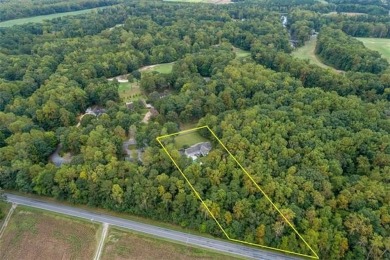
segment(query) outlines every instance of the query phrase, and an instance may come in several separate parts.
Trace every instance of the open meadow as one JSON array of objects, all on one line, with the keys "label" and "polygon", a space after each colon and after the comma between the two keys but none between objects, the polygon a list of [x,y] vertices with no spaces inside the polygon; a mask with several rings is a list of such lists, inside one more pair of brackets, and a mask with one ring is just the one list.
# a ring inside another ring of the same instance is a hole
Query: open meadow
[{"label": "open meadow", "polygon": [[27,207],[18,206],[15,210],[0,241],[0,259],[21,259],[25,260],[32,259],[48,260],[55,259],[90,259],[94,255],[97,244],[99,225],[90,223],[85,221]]},{"label": "open meadow", "polygon": [[106,241],[102,256],[102,260],[109,260],[113,259],[117,260],[136,259],[148,260],[157,259],[201,259],[239,259],[233,257],[197,248],[182,244],[173,243],[169,241],[159,239],[136,233],[114,228],[110,228],[108,235],[107,233]]},{"label": "open meadow", "polygon": [[359,37],[355,39],[357,39],[362,42],[368,48],[372,50],[378,51],[382,56],[382,57],[386,59],[390,62],[390,39],[378,38],[361,38]]}]

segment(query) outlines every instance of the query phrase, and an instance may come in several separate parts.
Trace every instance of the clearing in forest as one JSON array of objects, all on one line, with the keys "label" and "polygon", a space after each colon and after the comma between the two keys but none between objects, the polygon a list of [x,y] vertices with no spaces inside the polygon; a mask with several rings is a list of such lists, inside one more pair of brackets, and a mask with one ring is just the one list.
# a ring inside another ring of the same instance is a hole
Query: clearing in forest
[{"label": "clearing in forest", "polygon": [[22,206],[18,206],[15,210],[0,241],[0,259],[43,259],[87,259],[94,255],[97,243],[97,232],[100,225],[88,223],[85,221],[74,218],[68,217],[45,211]]},{"label": "clearing in forest", "polygon": [[124,230],[117,228],[110,228],[106,240],[102,255],[102,260],[117,259],[175,259],[221,259],[219,260],[228,259],[239,259],[232,256],[225,255],[211,251],[182,244],[180,244],[155,238],[150,236]]},{"label": "clearing in forest", "polygon": [[126,82],[122,83],[119,83],[118,92],[121,99],[126,102],[131,101],[137,100],[141,98],[144,98],[145,100],[145,96],[143,94],[139,85],[139,82]]},{"label": "clearing in forest", "polygon": [[233,50],[235,53],[237,58],[242,58],[250,56],[251,53],[248,51],[243,50],[239,48],[235,48],[234,46]]},{"label": "clearing in forest", "polygon": [[[213,131],[208,126],[204,126],[158,137],[157,140],[184,178],[201,203],[200,210],[204,215],[212,218],[215,222],[217,227],[207,229],[206,224],[202,224],[204,231],[210,231],[217,235],[218,227],[222,234],[232,241],[273,250],[289,254],[318,259],[318,256],[293,225],[294,213],[286,207],[280,209],[263,190],[251,175],[231,153]],[[178,150],[177,138],[184,138],[189,134],[194,132],[198,134],[210,142],[204,143],[200,142],[193,146],[182,145],[182,149]]]},{"label": "clearing in forest", "polygon": [[337,71],[335,69],[322,63],[318,57],[315,53],[315,50],[317,41],[317,37],[313,36],[312,36],[310,40],[305,43],[305,45],[294,50],[292,53],[293,56],[300,59],[309,60],[310,63],[326,69],[327,68]]},{"label": "clearing in forest", "polygon": [[140,72],[151,72],[155,71],[164,74],[168,74],[172,72],[172,69],[174,62],[170,62],[172,63],[164,63],[152,65],[146,66],[139,69]]},{"label": "clearing in forest", "polygon": [[372,50],[377,51],[382,55],[382,57],[386,59],[390,62],[390,39],[380,38],[363,38],[357,37],[356,39],[362,42],[367,48]]}]

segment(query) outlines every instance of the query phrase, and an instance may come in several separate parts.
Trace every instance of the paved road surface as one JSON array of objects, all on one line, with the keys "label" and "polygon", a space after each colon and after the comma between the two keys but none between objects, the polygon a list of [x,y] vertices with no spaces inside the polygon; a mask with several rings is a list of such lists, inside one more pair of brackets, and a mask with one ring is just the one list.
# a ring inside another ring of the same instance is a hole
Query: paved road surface
[{"label": "paved road surface", "polygon": [[270,251],[257,249],[234,243],[221,241],[213,239],[189,234],[164,228],[115,217],[108,215],[96,213],[74,207],[66,206],[50,202],[47,202],[20,196],[10,194],[6,194],[8,201],[14,203],[42,209],[90,220],[97,222],[106,223],[110,225],[132,230],[164,238],[194,245],[195,246],[202,247],[233,254],[252,259],[271,260],[298,259],[298,258],[285,255]]}]

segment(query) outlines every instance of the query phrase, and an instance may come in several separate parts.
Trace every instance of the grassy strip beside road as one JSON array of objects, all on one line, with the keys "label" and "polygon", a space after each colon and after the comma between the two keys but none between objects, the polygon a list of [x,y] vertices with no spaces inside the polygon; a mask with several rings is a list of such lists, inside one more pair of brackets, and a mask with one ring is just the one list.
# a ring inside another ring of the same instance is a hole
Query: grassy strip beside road
[{"label": "grassy strip beside road", "polygon": [[183,244],[175,243],[143,234],[140,234],[136,232],[131,232],[116,228],[110,228],[109,232],[106,239],[106,243],[103,252],[102,259],[155,259],[224,259],[240,259],[234,257],[225,255],[211,251],[198,248]]}]

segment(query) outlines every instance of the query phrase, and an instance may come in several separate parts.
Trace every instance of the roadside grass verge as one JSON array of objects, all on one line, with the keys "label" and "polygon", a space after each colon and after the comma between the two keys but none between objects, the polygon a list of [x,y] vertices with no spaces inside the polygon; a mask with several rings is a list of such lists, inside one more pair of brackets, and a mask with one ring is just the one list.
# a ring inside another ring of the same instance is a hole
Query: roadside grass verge
[{"label": "roadside grass verge", "polygon": [[191,246],[185,244],[185,240],[183,243],[177,243],[169,240],[161,239],[131,231],[118,228],[110,228],[109,232],[108,232],[105,245],[103,250],[102,259],[150,259],[216,259],[241,259],[214,251]]}]

